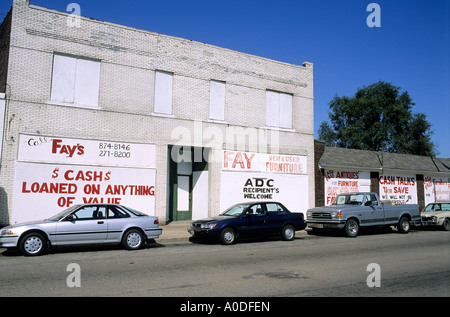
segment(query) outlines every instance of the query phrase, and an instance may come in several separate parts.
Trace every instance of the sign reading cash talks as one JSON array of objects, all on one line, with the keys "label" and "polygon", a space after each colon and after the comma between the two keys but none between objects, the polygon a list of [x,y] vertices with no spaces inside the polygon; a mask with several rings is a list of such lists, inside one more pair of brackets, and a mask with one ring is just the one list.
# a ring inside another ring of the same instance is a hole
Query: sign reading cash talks
[{"label": "sign reading cash talks", "polygon": [[91,203],[116,203],[131,207],[151,215],[155,215],[155,192],[156,170],[155,145],[78,139],[58,138],[43,136],[21,135],[16,169],[12,218],[12,223],[24,221],[43,219],[53,215],[62,210],[76,204]]}]

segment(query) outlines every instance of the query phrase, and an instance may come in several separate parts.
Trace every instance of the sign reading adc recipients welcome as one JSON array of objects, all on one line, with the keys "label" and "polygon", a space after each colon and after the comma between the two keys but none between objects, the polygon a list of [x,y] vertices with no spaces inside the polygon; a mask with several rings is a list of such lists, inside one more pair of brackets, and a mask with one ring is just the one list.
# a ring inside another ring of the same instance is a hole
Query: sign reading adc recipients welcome
[{"label": "sign reading adc recipients welcome", "polygon": [[306,156],[301,156],[245,152],[224,150],[221,175],[221,202],[220,207],[222,212],[234,204],[249,201],[256,201],[263,200],[278,201],[282,203],[291,211],[304,212],[308,209],[308,199],[309,191],[308,187],[307,160]]},{"label": "sign reading adc recipients welcome", "polygon": [[12,223],[42,219],[49,217],[75,204],[92,203],[116,203],[131,207],[151,215],[155,215],[156,150],[154,145],[91,140],[61,138],[27,135],[21,135],[16,170],[12,219]]}]

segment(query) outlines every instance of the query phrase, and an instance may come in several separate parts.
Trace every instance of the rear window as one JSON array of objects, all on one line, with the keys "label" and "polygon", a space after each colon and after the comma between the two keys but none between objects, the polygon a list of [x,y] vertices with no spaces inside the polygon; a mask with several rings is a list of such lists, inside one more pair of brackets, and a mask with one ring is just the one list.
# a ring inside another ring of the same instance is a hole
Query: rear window
[{"label": "rear window", "polygon": [[137,216],[148,216],[148,215],[144,213],[131,208],[122,206],[123,207],[128,211],[134,215]]},{"label": "rear window", "polygon": [[280,205],[276,203],[267,203],[266,206],[268,215],[274,215],[285,214],[286,212],[281,205]]},{"label": "rear window", "polygon": [[115,206],[109,206],[108,209],[108,218],[125,218],[130,217],[128,214],[119,208]]}]

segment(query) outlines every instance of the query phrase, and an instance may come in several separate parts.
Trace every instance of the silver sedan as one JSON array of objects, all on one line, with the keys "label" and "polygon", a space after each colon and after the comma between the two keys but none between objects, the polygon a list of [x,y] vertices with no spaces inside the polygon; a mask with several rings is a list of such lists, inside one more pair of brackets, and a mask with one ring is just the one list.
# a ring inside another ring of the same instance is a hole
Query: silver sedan
[{"label": "silver sedan", "polygon": [[49,246],[115,243],[122,243],[127,250],[138,250],[147,240],[158,238],[162,232],[157,217],[147,215],[143,213],[121,205],[105,204],[86,204],[74,206],[50,218],[44,220],[11,225],[0,230],[0,247],[7,248],[19,248],[22,253],[27,256],[34,256],[42,254]]}]

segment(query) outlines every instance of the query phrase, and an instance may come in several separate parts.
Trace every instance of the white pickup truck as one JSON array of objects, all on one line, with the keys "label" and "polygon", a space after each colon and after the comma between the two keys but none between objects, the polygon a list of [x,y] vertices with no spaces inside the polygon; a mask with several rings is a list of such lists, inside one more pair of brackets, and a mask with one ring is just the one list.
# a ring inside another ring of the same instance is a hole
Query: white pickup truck
[{"label": "white pickup truck", "polygon": [[348,237],[357,237],[360,227],[373,226],[397,226],[399,232],[404,233],[408,232],[412,223],[421,220],[419,204],[392,205],[392,203],[385,203],[381,202],[377,193],[370,192],[364,193],[347,193],[338,195],[330,206],[312,208],[307,211],[307,225],[315,230],[320,229],[343,229]]}]

